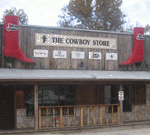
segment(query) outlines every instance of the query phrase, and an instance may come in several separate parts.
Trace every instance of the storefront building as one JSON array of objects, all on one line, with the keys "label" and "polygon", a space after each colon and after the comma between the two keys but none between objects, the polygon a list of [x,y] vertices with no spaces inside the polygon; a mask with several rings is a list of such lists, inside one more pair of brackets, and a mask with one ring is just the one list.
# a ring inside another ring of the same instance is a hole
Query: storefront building
[{"label": "storefront building", "polygon": [[[133,34],[114,32],[101,31],[77,29],[72,29],[52,27],[32,26],[18,26],[16,19],[16,17],[6,17],[5,24],[0,24],[0,97],[0,129],[23,128],[34,128],[37,130],[46,127],[57,127],[61,126],[66,127],[76,127],[88,125],[110,123],[119,123],[118,110],[119,106],[118,93],[120,90],[124,91],[123,112],[123,121],[133,121],[150,120],[150,58],[149,48],[150,46],[150,36],[146,36],[144,37],[142,28],[135,28]],[[59,126],[59,119],[62,120]]]}]

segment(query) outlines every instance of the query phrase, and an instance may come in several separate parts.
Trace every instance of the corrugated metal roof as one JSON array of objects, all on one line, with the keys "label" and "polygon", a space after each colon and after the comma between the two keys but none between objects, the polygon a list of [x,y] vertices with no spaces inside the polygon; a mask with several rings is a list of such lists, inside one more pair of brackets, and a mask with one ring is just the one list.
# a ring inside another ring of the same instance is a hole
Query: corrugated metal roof
[{"label": "corrugated metal roof", "polygon": [[16,81],[27,80],[48,80],[64,80],[68,79],[69,80],[73,79],[74,80],[83,79],[87,80],[88,79],[105,80],[119,80],[117,81],[126,80],[135,80],[133,81],[140,80],[150,80],[150,72],[148,71],[108,71],[90,70],[47,70],[29,69],[0,69],[0,81],[7,81],[7,80],[11,81],[18,80]]}]

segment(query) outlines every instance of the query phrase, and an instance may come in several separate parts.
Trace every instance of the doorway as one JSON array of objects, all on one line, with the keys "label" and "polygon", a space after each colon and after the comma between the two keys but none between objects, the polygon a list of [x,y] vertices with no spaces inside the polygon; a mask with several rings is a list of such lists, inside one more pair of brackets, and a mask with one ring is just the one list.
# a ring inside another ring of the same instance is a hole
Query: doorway
[{"label": "doorway", "polygon": [[0,86],[0,129],[13,129],[14,127],[14,87],[12,86]]}]

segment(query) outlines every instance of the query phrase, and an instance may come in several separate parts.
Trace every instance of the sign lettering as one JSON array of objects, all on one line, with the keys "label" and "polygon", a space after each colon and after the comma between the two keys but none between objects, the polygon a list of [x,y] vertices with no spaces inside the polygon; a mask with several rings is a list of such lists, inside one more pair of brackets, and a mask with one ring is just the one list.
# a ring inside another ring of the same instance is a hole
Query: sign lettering
[{"label": "sign lettering", "polygon": [[57,46],[74,47],[87,48],[91,48],[108,49],[116,49],[116,39],[114,38],[104,38],[96,37],[98,38],[90,37],[86,37],[72,36],[60,35],[46,34],[36,33],[35,37],[36,37],[35,45],[48,46]]}]

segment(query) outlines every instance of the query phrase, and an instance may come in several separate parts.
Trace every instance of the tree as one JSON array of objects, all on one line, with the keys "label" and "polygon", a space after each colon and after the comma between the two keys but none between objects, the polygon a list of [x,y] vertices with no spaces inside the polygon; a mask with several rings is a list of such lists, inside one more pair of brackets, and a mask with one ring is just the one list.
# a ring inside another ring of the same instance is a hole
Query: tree
[{"label": "tree", "polygon": [[150,32],[150,25],[148,23],[145,27],[144,31],[145,35],[146,33],[149,34]]},{"label": "tree", "polygon": [[122,24],[124,24],[125,23],[124,18],[125,16],[121,11],[120,7],[122,3],[122,0],[70,0],[69,4],[63,7],[62,9],[62,13],[63,14],[59,15],[60,20],[58,22],[58,26],[61,27],[68,27],[77,28],[90,29],[99,30],[116,31],[120,31],[122,28]]},{"label": "tree", "polygon": [[[144,29],[144,34],[150,34],[150,25],[148,24],[144,26],[146,27],[144,27],[138,22],[136,22],[136,27],[143,27]],[[134,26],[133,25],[129,25],[128,28],[124,29],[123,32],[132,33],[133,33],[134,29]]]},{"label": "tree", "polygon": [[25,13],[23,9],[20,9],[17,11],[18,10],[14,7],[8,10],[8,9],[5,10],[3,15],[2,22],[3,24],[4,22],[4,17],[7,15],[14,15],[19,17],[19,24],[22,24],[27,25],[28,23],[28,17],[26,13]]}]

